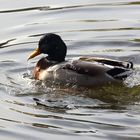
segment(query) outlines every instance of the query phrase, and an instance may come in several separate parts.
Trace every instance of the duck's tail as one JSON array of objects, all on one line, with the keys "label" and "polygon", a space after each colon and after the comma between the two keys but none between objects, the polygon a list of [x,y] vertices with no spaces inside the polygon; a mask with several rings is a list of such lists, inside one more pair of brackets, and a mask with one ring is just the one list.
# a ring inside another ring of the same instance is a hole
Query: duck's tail
[{"label": "duck's tail", "polygon": [[[119,68],[116,67],[108,71],[107,70],[107,74],[108,74],[114,78],[114,79],[123,80],[125,79],[132,74],[132,70],[128,68],[131,68],[132,66],[131,67],[127,68],[129,67],[125,68],[121,68],[117,67]],[[133,64],[133,63],[132,62],[132,64]]]}]

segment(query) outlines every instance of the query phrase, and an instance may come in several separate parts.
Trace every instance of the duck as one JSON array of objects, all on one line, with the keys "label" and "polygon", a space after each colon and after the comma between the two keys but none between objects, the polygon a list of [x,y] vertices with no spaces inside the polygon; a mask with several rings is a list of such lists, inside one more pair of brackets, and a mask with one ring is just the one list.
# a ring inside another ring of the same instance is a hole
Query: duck
[{"label": "duck", "polygon": [[37,63],[33,70],[33,79],[48,82],[52,82],[51,84],[55,83],[59,83],[63,85],[69,84],[70,85],[74,85],[84,87],[95,87],[95,86],[108,84],[119,83],[123,81],[125,79],[132,73],[133,67],[133,63],[131,62],[125,61],[121,61],[113,59],[98,57],[92,57],[94,56],[88,57],[82,56],[76,59],[66,60],[67,48],[67,46],[60,36],[60,35],[53,33],[45,33],[40,39],[38,45],[38,47],[29,55],[28,60],[32,59],[37,56],[41,54],[46,54],[46,57],[42,57]]}]

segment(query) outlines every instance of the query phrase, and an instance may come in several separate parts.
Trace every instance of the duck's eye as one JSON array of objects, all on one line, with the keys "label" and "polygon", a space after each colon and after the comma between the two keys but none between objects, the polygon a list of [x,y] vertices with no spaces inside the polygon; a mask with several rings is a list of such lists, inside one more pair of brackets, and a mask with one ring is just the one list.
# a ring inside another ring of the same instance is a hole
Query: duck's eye
[{"label": "duck's eye", "polygon": [[47,48],[46,44],[43,44],[39,46],[40,51],[41,53],[45,53],[45,55],[48,51],[48,46]]}]

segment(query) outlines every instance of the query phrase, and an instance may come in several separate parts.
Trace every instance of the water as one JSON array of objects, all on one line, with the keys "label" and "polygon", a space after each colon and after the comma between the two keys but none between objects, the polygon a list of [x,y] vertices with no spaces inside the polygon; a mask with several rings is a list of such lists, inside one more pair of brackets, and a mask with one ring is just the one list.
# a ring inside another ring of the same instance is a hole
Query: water
[{"label": "water", "polygon": [[[139,109],[140,105],[140,77],[140,54],[139,56],[140,47],[140,1],[124,0],[106,0],[77,0],[61,1],[57,0],[53,1],[49,0],[28,0],[23,1],[13,0],[0,0],[0,25],[1,29],[0,36],[0,106],[0,139],[12,140],[27,139],[32,140],[59,139],[68,139],[89,140],[93,139],[106,140],[140,140],[140,111]],[[135,63],[135,69],[132,75],[124,81],[124,85],[112,85],[104,87],[98,87],[95,89],[81,89],[77,90],[73,87],[72,89],[61,89],[58,87],[47,87],[42,83],[37,82],[30,78],[33,67],[41,56],[36,58],[29,62],[27,62],[27,58],[30,52],[37,47],[39,38],[46,32],[52,32],[61,35],[68,47],[68,52],[67,59],[74,58],[81,56],[103,56],[123,60],[129,60]]]}]

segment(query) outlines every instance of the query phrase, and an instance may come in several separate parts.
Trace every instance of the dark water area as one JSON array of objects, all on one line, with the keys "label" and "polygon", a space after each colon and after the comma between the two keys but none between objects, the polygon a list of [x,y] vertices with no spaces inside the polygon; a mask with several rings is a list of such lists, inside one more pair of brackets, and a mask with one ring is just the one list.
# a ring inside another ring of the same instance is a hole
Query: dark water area
[{"label": "dark water area", "polygon": [[[20,140],[24,139],[33,140],[59,139],[76,140],[94,140],[139,140],[140,138],[140,63],[140,1],[124,0],[77,0],[61,1],[57,0],[53,1],[49,0],[28,0],[23,1],[13,0],[0,0],[0,26],[1,30],[0,35],[0,117],[0,140]],[[67,59],[76,58],[80,56],[101,56],[109,58],[113,58],[119,60],[131,61],[135,64],[133,74],[124,81],[123,84],[119,85],[100,86],[93,89],[77,89],[74,87],[71,89],[55,87],[56,86],[47,87],[39,81],[36,81],[30,78],[32,70],[37,61],[44,55],[37,57],[31,61],[27,62],[27,58],[30,52],[35,49],[41,36],[47,32],[58,33],[64,40],[68,47]]]}]

